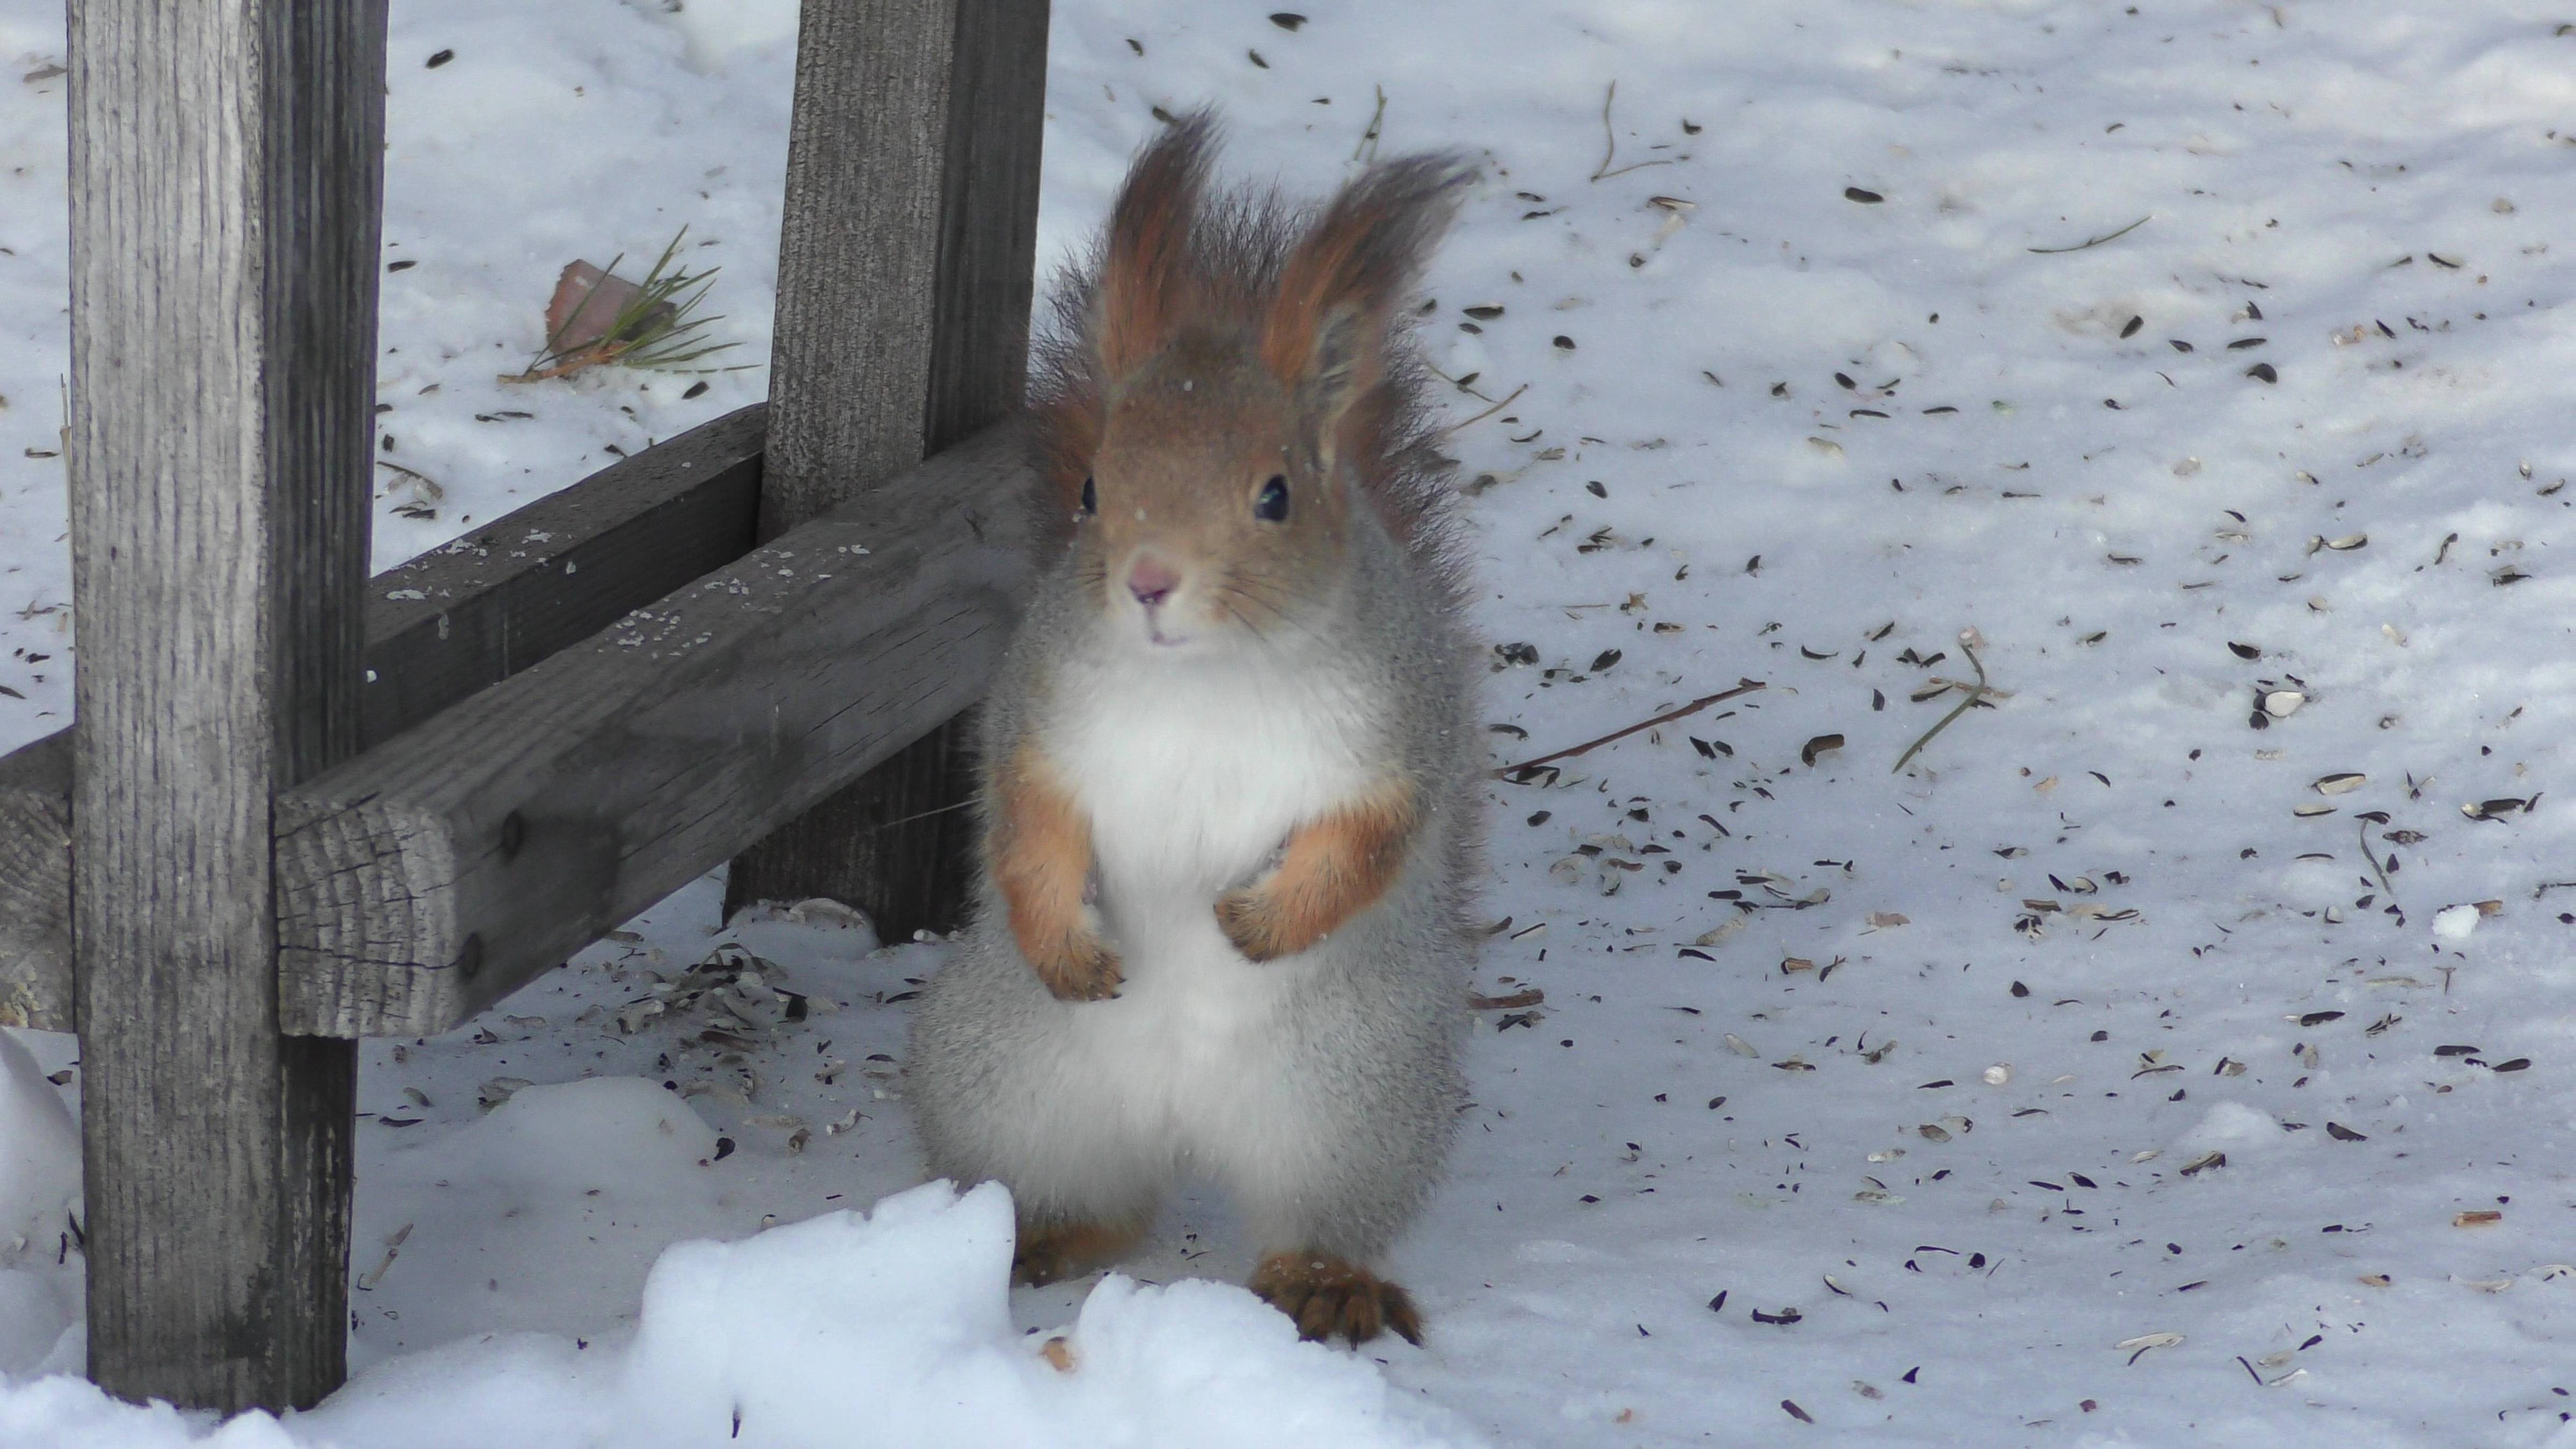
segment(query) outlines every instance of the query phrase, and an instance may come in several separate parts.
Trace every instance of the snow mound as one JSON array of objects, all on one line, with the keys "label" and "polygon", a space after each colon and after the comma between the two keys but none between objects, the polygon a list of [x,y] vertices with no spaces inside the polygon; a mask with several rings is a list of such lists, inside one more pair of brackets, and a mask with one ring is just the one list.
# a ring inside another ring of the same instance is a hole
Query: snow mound
[{"label": "snow mound", "polygon": [[942,1181],[891,1196],[869,1213],[835,1212],[732,1243],[685,1241],[664,1253],[646,1285],[640,1331],[625,1352],[544,1334],[499,1335],[389,1362],[306,1415],[245,1415],[228,1424],[111,1402],[86,1383],[62,1376],[0,1387],[0,1443],[22,1448],[149,1449],[210,1443],[234,1449],[363,1445],[378,1449],[746,1446],[988,1444],[1047,1449],[1184,1444],[1212,1446],[1449,1446],[1478,1442],[1441,1412],[1398,1398],[1371,1363],[1348,1353],[1300,1342],[1286,1319],[1237,1286],[1191,1281],[1155,1288],[1112,1274],[1093,1291],[1070,1331],[1022,1336],[1011,1327],[1008,1278],[1013,1236],[1011,1199],[995,1184],[960,1193]]}]

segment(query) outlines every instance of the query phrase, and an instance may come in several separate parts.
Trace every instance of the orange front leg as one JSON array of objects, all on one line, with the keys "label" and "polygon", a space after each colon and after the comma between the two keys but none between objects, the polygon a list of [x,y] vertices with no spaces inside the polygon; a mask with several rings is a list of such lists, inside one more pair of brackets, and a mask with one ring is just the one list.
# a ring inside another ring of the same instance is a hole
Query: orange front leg
[{"label": "orange front leg", "polygon": [[1089,823],[1050,762],[1034,745],[1023,745],[1002,772],[985,845],[987,865],[1007,906],[1010,927],[1024,957],[1051,994],[1066,1001],[1099,1000],[1113,995],[1122,978],[1118,959],[1101,938],[1094,913],[1084,896],[1094,862]]},{"label": "orange front leg", "polygon": [[1267,961],[1304,951],[1381,898],[1401,872],[1418,818],[1410,784],[1393,781],[1296,829],[1289,835],[1279,867],[1253,886],[1224,894],[1215,909],[1224,933],[1250,961]]}]

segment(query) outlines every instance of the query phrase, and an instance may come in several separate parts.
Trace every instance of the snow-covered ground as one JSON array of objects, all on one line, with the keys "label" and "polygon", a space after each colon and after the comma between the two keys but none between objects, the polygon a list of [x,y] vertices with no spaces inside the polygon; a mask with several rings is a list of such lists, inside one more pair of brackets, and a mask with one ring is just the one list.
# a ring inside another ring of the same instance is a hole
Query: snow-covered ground
[{"label": "snow-covered ground", "polygon": [[[1237,171],[1318,190],[1376,151],[1463,146],[1488,170],[1430,285],[1429,356],[1449,377],[1496,658],[1486,705],[1498,764],[1586,741],[1751,678],[1768,687],[1497,788],[1485,993],[1544,1000],[1483,1011],[1455,1176],[1396,1256],[1431,1321],[1427,1347],[1313,1348],[1236,1289],[1250,1255],[1212,1196],[1180,1203],[1130,1278],[1005,1294],[1002,1204],[916,1184],[900,1089],[903,1000],[939,957],[815,910],[719,930],[704,882],[460,1033],[366,1049],[352,1386],[315,1413],[229,1427],[224,1444],[1065,1443],[1775,1444],[1820,1434],[1890,1443],[2576,1445],[2576,828],[2570,825],[2576,334],[2556,223],[2576,212],[2576,29],[2540,4],[2194,0],[1965,4],[1525,0],[1510,5],[1313,0],[1293,28],[1258,5],[1062,0],[1055,18],[1042,246],[1058,257],[1093,224],[1156,106],[1224,105]],[[788,0],[396,4],[386,260],[382,384],[388,468],[376,528],[383,565],[764,391],[760,370],[511,385],[563,262],[653,251],[685,222],[742,358],[765,350],[794,17]],[[65,367],[61,20],[44,0],[0,0],[0,681],[0,746],[57,728],[69,710],[59,379]],[[72,1043],[21,1035],[39,1063],[0,1080],[0,1239],[27,1232],[0,1291],[0,1443],[161,1446],[212,1430],[33,1374],[77,1363],[78,1260],[61,1241],[63,1120],[35,1110]],[[1983,671],[1994,693],[1890,772]]]}]

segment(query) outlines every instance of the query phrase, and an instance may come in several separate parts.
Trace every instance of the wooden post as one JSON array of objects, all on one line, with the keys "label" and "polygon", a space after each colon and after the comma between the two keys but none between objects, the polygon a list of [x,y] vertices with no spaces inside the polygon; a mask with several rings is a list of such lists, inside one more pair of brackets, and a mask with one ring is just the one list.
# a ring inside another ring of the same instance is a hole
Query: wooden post
[{"label": "wooden post", "polygon": [[[807,0],[803,7],[780,262],[770,438],[763,479],[762,535],[772,537],[1002,417],[1021,403],[1034,278],[1037,189],[1045,92],[1049,0]],[[866,911],[889,942],[956,924],[966,893],[972,783],[960,724],[952,720],[734,861],[727,911],[758,900],[831,896]]]},{"label": "wooden post", "polygon": [[112,1394],[228,1411],[312,1403],[344,1377],[354,1044],[280,1035],[271,824],[273,794],[352,750],[358,737],[379,224],[385,21],[384,0],[73,0],[71,7],[72,477],[77,669],[72,933],[82,1040],[91,1375]]}]

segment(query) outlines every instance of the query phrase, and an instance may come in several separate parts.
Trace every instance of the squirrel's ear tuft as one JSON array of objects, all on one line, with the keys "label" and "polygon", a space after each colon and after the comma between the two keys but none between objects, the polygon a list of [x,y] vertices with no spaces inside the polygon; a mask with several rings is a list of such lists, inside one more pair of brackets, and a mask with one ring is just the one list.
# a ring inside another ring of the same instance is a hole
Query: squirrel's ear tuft
[{"label": "squirrel's ear tuft", "polygon": [[1291,251],[1281,271],[1278,290],[1263,322],[1261,353],[1268,368],[1297,396],[1311,423],[1328,439],[1344,413],[1383,378],[1387,327],[1455,214],[1475,168],[1457,156],[1435,153],[1380,164],[1343,188]]},{"label": "squirrel's ear tuft", "polygon": [[1193,241],[1218,132],[1212,112],[1203,108],[1178,120],[1137,156],[1113,210],[1099,279],[1093,332],[1102,367],[1114,379],[1143,362],[1166,342],[1190,304],[1196,269]]}]

